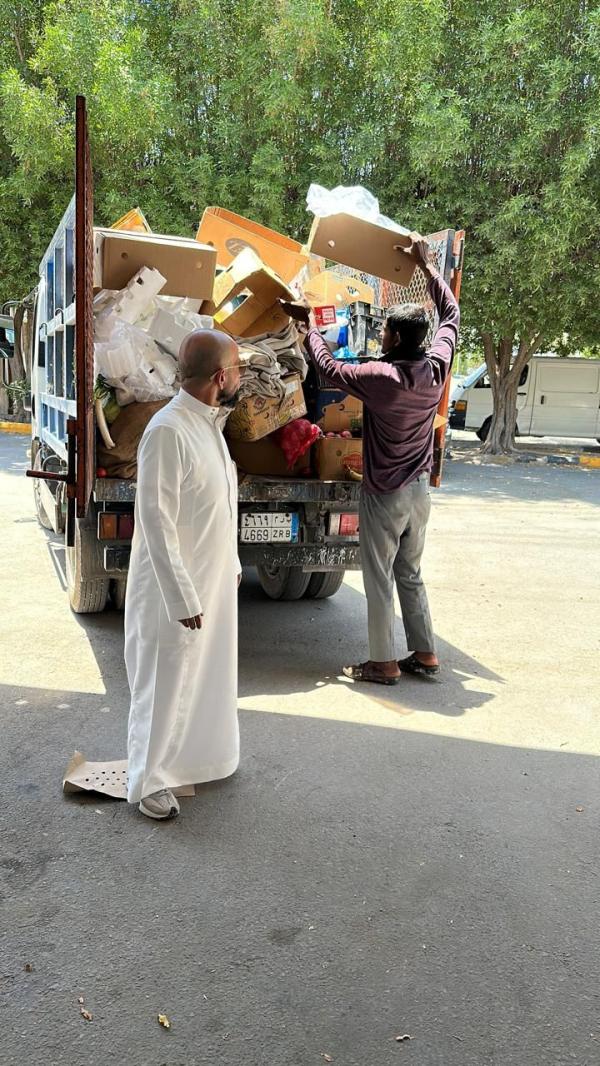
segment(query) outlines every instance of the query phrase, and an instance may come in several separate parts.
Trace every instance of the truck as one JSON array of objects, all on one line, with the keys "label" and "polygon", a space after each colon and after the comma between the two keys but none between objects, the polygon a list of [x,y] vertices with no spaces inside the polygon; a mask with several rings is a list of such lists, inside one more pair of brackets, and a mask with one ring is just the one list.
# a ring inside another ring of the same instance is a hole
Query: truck
[{"label": "truck", "polygon": [[[35,505],[40,524],[65,538],[65,575],[70,605],[75,613],[101,612],[110,601],[119,610],[124,604],[134,519],[135,481],[97,476],[94,406],[93,239],[93,184],[85,97],[76,98],[75,195],[68,206],[40,263],[38,287],[24,301],[21,316],[29,342],[25,357],[29,372],[29,409],[31,413],[31,467],[26,474],[33,479]],[[324,481],[313,478],[270,477],[242,475],[239,481],[239,554],[243,567],[256,566],[263,591],[272,600],[298,600],[304,597],[327,598],[337,593],[346,570],[359,570],[358,505],[360,484],[355,481]],[[464,233],[447,230],[430,237],[440,271],[459,296]],[[444,440],[443,431],[436,430],[434,486],[440,482]],[[388,282],[377,287],[378,293],[391,290]],[[446,413],[447,394],[439,410]],[[397,302],[403,294],[395,292],[393,302]]]}]

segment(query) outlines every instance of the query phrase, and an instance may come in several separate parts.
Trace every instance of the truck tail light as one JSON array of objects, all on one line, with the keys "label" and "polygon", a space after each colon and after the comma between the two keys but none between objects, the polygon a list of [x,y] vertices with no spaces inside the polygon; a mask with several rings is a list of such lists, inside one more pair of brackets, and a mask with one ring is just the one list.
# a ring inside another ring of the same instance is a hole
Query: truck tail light
[{"label": "truck tail light", "polygon": [[100,540],[109,539],[117,539],[118,517],[117,513],[103,512],[99,516],[99,526],[98,535]]},{"label": "truck tail light", "polygon": [[329,535],[333,536],[348,537],[353,537],[358,535],[359,531],[359,515],[348,513],[335,513],[330,515],[329,524]]},{"label": "truck tail light", "polygon": [[98,536],[100,540],[130,540],[133,534],[134,522],[133,514],[120,514],[116,512],[101,512],[98,517]]},{"label": "truck tail light", "polygon": [[119,539],[131,539],[133,535],[134,525],[134,519],[133,514],[120,514],[118,520],[118,535]]}]

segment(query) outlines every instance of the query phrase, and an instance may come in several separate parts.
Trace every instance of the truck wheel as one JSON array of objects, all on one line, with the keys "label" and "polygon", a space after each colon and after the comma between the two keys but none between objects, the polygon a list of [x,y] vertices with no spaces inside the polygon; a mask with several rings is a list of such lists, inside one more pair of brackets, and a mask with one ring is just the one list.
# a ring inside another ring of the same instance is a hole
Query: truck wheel
[{"label": "truck wheel", "polygon": [[82,553],[85,549],[85,538],[77,521],[75,532],[75,546],[71,548],[65,544],[66,576],[70,606],[75,613],[97,613],[104,610],[108,598],[110,582],[108,578],[90,579],[81,578],[82,568]]},{"label": "truck wheel", "polygon": [[257,570],[262,589],[269,598],[275,600],[291,601],[301,599],[305,594],[311,579],[311,573],[305,573],[298,567],[278,567],[258,566]]},{"label": "truck wheel", "polygon": [[[33,479],[33,490],[35,507],[38,520],[45,529],[53,530],[52,523],[48,516],[41,499],[41,485],[38,477]],[[40,453],[39,442],[34,441],[32,445],[32,469],[37,470],[41,469]]]},{"label": "truck wheel", "polygon": [[111,581],[111,599],[116,610],[123,611],[125,607],[125,602],[127,583],[127,578],[122,579],[115,579]]},{"label": "truck wheel", "polygon": [[489,434],[492,419],[490,415],[488,418],[486,418],[480,428],[476,432],[477,436],[481,442],[485,442]]},{"label": "truck wheel", "polygon": [[309,585],[305,594],[307,598],[322,599],[332,597],[338,592],[342,585],[344,580],[345,574],[344,570],[321,573],[313,573],[310,577]]}]

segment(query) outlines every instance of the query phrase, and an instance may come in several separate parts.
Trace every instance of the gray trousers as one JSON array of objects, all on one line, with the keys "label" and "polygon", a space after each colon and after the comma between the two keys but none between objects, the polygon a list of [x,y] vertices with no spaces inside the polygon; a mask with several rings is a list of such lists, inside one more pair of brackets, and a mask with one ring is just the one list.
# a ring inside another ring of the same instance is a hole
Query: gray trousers
[{"label": "gray trousers", "polygon": [[422,474],[416,481],[389,495],[362,494],[360,506],[360,540],[363,576],[368,607],[368,624],[370,659],[379,663],[396,659],[395,632],[394,581],[398,592],[408,651],[435,653],[435,642],[425,587],[421,576],[420,563],[424,545],[426,528],[430,513],[429,474]]}]

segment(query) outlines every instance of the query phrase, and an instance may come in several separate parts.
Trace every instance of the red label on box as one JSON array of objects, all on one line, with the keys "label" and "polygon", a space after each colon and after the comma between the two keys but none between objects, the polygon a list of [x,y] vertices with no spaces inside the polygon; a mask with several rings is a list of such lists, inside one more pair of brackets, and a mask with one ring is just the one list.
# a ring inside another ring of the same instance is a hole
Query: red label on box
[{"label": "red label on box", "polygon": [[314,308],[316,323],[318,328],[323,328],[337,324],[336,323],[336,308],[332,305],[326,305],[328,306],[316,307]]}]

